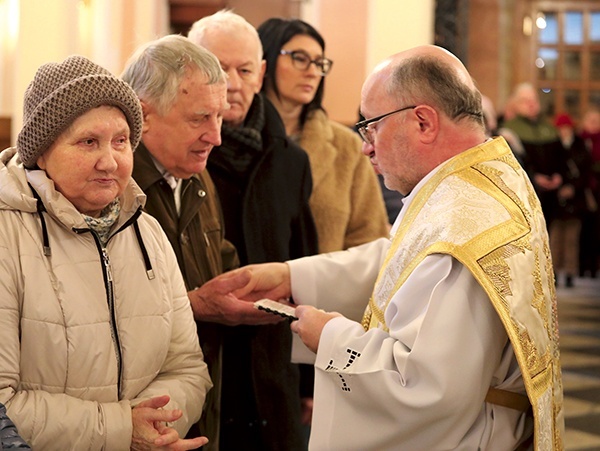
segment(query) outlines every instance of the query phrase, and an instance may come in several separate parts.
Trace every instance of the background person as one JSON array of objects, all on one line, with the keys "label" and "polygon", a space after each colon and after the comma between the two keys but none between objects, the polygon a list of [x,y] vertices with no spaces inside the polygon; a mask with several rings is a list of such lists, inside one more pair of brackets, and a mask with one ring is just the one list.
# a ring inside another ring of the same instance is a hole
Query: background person
[{"label": "background person", "polygon": [[[367,119],[356,126],[364,141],[363,151],[384,177],[387,186],[405,194],[405,203],[392,230],[393,240],[381,239],[341,252],[313,256],[293,261],[250,266],[254,277],[246,288],[235,292],[239,297],[281,299],[292,295],[298,305],[292,329],[316,355],[315,401],[310,447],[316,450],[479,449],[512,450],[533,444],[539,450],[561,449],[564,429],[554,282],[543,215],[528,178],[503,138],[486,138],[480,95],[467,71],[456,57],[438,46],[420,46],[395,55],[380,63],[362,86],[361,111]],[[351,320],[365,311],[362,321]]]},{"label": "background person", "polygon": [[[325,56],[325,41],[318,31],[309,24],[297,19],[270,18],[258,27],[267,66],[262,90],[277,109],[283,121],[287,135],[301,146],[309,155],[313,184],[313,190],[309,201],[318,234],[318,250],[322,253],[346,249],[389,234],[389,225],[386,208],[376,175],[362,154],[360,138],[350,128],[329,119],[322,105],[325,78],[331,69],[333,62]],[[313,369],[302,366],[303,423],[310,424],[312,407]]]},{"label": "background person", "polygon": [[482,95],[482,104],[486,130],[486,136],[494,138],[492,137],[502,136],[507,142],[518,161],[522,164],[522,159],[525,151],[521,142],[517,135],[511,130],[503,127],[499,127],[498,117],[493,103],[489,97]]},{"label": "background person", "polygon": [[24,102],[24,124],[14,147],[0,153],[0,341],[0,399],[23,437],[34,449],[53,450],[78,449],[137,450],[158,449],[171,444],[179,449],[193,449],[205,443],[207,438],[181,439],[200,415],[205,396],[211,384],[196,337],[191,308],[173,252],[157,220],[142,212],[145,196],[131,178],[133,152],[142,134],[142,112],[137,97],[128,85],[88,59],[73,55],[62,62],[42,65],[26,90]]},{"label": "background person", "polygon": [[592,174],[592,158],[583,139],[575,133],[575,125],[569,114],[558,114],[553,121],[557,129],[566,162],[566,170],[563,182],[557,193],[558,201],[555,218],[550,227],[550,247],[557,284],[560,276],[564,276],[564,283],[567,288],[574,287],[574,279],[579,273],[579,248],[582,219],[595,205],[588,205],[588,196],[592,196],[591,186]]},{"label": "background person", "polygon": [[581,136],[585,141],[592,158],[592,172],[591,189],[592,195],[588,200],[588,210],[583,217],[582,224],[580,244],[580,276],[589,276],[592,278],[597,278],[600,261],[600,209],[598,209],[598,203],[600,203],[600,111],[596,106],[586,111],[583,116],[581,123]]},{"label": "background person", "polygon": [[325,78],[332,66],[332,61],[325,57],[325,41],[314,27],[298,19],[270,18],[257,28],[264,50],[264,58],[267,64],[265,78],[262,89],[281,116],[288,136],[299,143],[309,156],[313,181],[313,191],[309,201],[317,229],[320,253],[344,249],[388,235],[388,222],[385,207],[375,173],[361,153],[360,139],[351,129],[329,119],[322,106]]},{"label": "background person", "polygon": [[558,190],[562,186],[566,171],[566,161],[557,132],[553,124],[542,114],[538,93],[534,86],[528,83],[522,83],[515,88],[509,102],[514,112],[514,118],[503,122],[503,128],[513,131],[520,140],[524,150],[521,160],[524,168],[530,177],[540,200],[549,231],[551,224],[557,213],[558,205]]},{"label": "background person", "polygon": [[[191,40],[215,54],[227,75],[227,101],[231,108],[223,112],[222,143],[211,152],[207,166],[214,181],[223,207],[225,235],[235,246],[242,264],[282,261],[317,253],[317,235],[308,202],[312,187],[310,168],[307,153],[288,140],[279,115],[268,99],[259,94],[265,68],[261,43],[255,28],[242,17],[230,11],[222,11],[195,22],[188,35]],[[221,411],[220,448],[224,450],[303,450],[303,440],[300,427],[300,404],[298,367],[290,362],[292,337],[287,321],[272,325],[224,327]]]}]

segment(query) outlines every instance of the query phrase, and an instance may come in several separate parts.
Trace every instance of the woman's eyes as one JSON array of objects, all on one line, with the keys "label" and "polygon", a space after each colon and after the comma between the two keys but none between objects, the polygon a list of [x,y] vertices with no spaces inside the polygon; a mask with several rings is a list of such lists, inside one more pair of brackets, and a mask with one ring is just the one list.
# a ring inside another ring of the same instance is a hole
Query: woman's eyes
[{"label": "woman's eyes", "polygon": [[[98,139],[94,138],[84,138],[79,141],[79,145],[80,144],[85,147],[93,147],[98,145]],[[112,140],[113,145],[120,146],[126,145],[128,141],[129,140],[127,136],[122,136]]]},{"label": "woman's eyes", "polygon": [[96,140],[93,138],[86,138],[84,139],[83,139],[79,142],[82,144],[89,147],[90,146],[96,143]]},{"label": "woman's eyes", "polygon": [[302,54],[296,54],[292,57],[297,61],[303,63],[309,62],[310,60],[311,59],[307,56]]}]

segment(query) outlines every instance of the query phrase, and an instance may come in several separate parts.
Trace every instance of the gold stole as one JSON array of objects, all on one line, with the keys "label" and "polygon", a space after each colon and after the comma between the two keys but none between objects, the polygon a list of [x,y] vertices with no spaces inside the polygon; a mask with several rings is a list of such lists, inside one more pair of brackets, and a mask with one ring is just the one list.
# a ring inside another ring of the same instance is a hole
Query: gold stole
[{"label": "gold stole", "polygon": [[379,328],[388,331],[384,314],[391,299],[415,268],[428,255],[437,253],[450,254],[468,268],[487,293],[504,325],[521,369],[528,397],[533,407],[536,450],[563,449],[562,438],[564,427],[554,279],[545,223],[537,197],[530,182],[503,138],[497,138],[460,154],[446,162],[421,188],[409,205],[394,237],[379,274],[362,322],[364,329]]}]

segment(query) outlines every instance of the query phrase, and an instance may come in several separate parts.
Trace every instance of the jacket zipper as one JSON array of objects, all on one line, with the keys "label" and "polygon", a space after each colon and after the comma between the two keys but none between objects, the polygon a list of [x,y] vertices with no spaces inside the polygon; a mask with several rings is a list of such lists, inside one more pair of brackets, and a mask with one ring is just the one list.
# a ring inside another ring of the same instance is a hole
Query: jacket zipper
[{"label": "jacket zipper", "polygon": [[106,296],[110,317],[110,321],[111,335],[115,349],[115,354],[117,361],[118,378],[117,381],[117,391],[118,399],[121,399],[122,379],[122,354],[116,318],[113,280],[112,267],[108,253],[105,247],[101,243],[97,233],[90,229],[73,229],[75,233],[91,233],[101,257],[101,262],[103,277],[105,285]]},{"label": "jacket zipper", "polygon": [[[122,381],[122,353],[116,318],[114,293],[112,267],[106,247],[102,245],[96,232],[91,229],[77,228],[73,228],[73,231],[78,234],[85,233],[91,233],[101,257],[102,263],[102,269],[107,299],[107,303],[109,308],[111,334],[115,348],[115,354],[117,361],[118,376],[117,383],[117,391],[118,399],[121,399]],[[124,230],[135,222],[142,212],[142,208],[140,206],[135,213],[114,233],[110,236],[109,241],[114,236]]]},{"label": "jacket zipper", "polygon": [[108,253],[105,247],[101,247],[103,267],[105,273],[107,300],[111,319],[110,323],[112,336],[117,360],[118,376],[118,398],[121,399],[122,365],[122,358],[120,341],[118,332],[115,308],[114,290],[113,283],[112,267]]}]

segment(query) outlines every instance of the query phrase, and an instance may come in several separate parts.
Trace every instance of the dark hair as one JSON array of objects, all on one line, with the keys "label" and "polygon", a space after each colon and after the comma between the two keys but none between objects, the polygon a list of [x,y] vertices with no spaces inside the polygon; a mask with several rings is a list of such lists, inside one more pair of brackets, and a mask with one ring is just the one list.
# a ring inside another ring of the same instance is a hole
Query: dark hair
[{"label": "dark hair", "polygon": [[[325,49],[325,43],[323,38],[317,30],[309,24],[299,19],[293,19],[271,18],[262,23],[257,29],[262,43],[266,68],[265,78],[262,87],[263,93],[272,88],[275,95],[279,96],[275,76],[277,60],[280,55],[281,48],[296,35],[305,35],[317,40],[324,53]],[[319,109],[323,110],[322,103],[324,92],[324,81],[325,77],[322,77],[314,97],[312,101],[308,104],[303,106],[300,118],[301,127],[304,124],[309,113],[315,110]]]},{"label": "dark hair", "polygon": [[476,122],[479,126],[484,126],[484,120],[481,96],[479,91],[470,87],[460,79],[455,70],[448,64],[430,56],[417,56],[406,60],[396,67],[387,88],[388,93],[402,100],[412,103],[424,102],[441,109],[450,119],[457,120],[467,118]]}]

